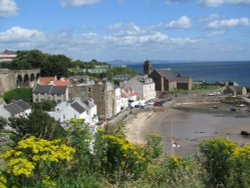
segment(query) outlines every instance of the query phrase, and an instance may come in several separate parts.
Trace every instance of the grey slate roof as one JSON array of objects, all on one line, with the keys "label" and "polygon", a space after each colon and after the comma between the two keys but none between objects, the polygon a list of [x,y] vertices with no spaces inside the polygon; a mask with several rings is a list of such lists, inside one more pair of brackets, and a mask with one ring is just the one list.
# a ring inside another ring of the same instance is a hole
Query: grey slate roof
[{"label": "grey slate roof", "polygon": [[50,94],[64,94],[67,88],[67,86],[52,86],[52,88],[50,90]]},{"label": "grey slate roof", "polygon": [[75,109],[76,111],[80,113],[80,114],[84,112],[86,110],[77,102],[73,102],[71,105],[71,107]]},{"label": "grey slate roof", "polygon": [[67,86],[61,86],[45,85],[38,85],[33,89],[33,93],[38,94],[46,94],[44,93],[49,94],[64,94],[67,88]]},{"label": "grey slate roof", "polygon": [[163,77],[164,77],[170,81],[175,81],[176,79],[179,75],[179,74],[175,72],[170,69],[155,69],[155,71],[156,71]]},{"label": "grey slate roof", "polygon": [[54,86],[50,85],[36,85],[34,89],[33,88],[33,93],[40,94],[42,94],[49,93],[50,89]]},{"label": "grey slate roof", "polygon": [[20,108],[16,105],[12,103],[10,104],[9,104],[3,107],[5,108],[5,109],[13,115],[14,115],[18,114],[22,112],[21,108]]},{"label": "grey slate roof", "polygon": [[22,100],[19,100],[14,103],[19,106],[21,109],[22,107],[22,111],[23,110],[31,109],[31,106],[27,103]]},{"label": "grey slate roof", "polygon": [[23,112],[28,109],[31,109],[31,106],[27,103],[21,100],[17,101],[11,103],[4,106],[5,109],[13,115],[19,114],[19,113]]},{"label": "grey slate roof", "polygon": [[166,78],[167,80],[172,81],[177,81],[179,83],[188,83],[190,78],[191,77],[186,76],[182,76],[178,73],[170,69],[155,69],[156,73],[157,71],[161,76]]}]

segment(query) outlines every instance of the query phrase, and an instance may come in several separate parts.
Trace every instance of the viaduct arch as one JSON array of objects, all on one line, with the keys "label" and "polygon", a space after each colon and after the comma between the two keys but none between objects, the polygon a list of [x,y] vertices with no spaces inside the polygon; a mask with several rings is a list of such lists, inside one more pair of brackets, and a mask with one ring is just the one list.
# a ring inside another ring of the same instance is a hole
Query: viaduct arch
[{"label": "viaduct arch", "polygon": [[2,94],[7,91],[17,88],[22,87],[33,87],[36,81],[40,76],[40,69],[21,70],[14,70],[4,69],[0,69],[0,94]]},{"label": "viaduct arch", "polygon": [[16,86],[17,88],[22,87],[33,87],[34,84],[37,79],[39,78],[40,74],[40,69],[32,69],[30,70],[12,70],[15,77],[16,82]]}]

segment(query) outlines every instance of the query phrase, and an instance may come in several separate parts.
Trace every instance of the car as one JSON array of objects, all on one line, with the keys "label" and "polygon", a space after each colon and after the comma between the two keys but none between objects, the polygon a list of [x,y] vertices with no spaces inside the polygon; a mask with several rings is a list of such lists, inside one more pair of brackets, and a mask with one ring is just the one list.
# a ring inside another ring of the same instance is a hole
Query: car
[{"label": "car", "polygon": [[154,102],[153,106],[155,107],[157,106],[161,106],[163,105],[159,102]]},{"label": "car", "polygon": [[162,105],[166,103],[167,102],[169,102],[165,99],[163,99],[159,101]]},{"label": "car", "polygon": [[232,111],[237,111],[237,109],[232,107],[232,108],[229,109]]}]

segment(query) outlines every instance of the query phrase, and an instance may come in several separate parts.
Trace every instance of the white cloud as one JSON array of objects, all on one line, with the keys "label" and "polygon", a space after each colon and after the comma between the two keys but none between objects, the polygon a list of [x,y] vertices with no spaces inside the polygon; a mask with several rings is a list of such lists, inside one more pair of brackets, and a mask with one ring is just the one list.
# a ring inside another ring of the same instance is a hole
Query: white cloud
[{"label": "white cloud", "polygon": [[183,16],[181,17],[177,20],[171,21],[170,23],[166,24],[166,27],[170,29],[181,28],[190,28],[192,26],[191,21],[187,16]]},{"label": "white cloud", "polygon": [[60,0],[62,6],[64,7],[69,6],[73,7],[77,7],[91,4],[99,3],[101,1],[99,0]]},{"label": "white cloud", "polygon": [[217,20],[225,18],[224,17],[224,15],[217,13],[213,13],[207,16],[204,16],[200,17],[199,21],[203,21],[207,22]]},{"label": "white cloud", "polygon": [[17,26],[13,27],[4,32],[0,32],[0,42],[13,42],[11,43],[18,42],[22,42],[40,39],[43,37],[43,33],[37,30],[33,29],[28,29]]},{"label": "white cloud", "polygon": [[165,33],[154,30],[147,30],[147,28],[143,28],[133,23],[124,24],[118,23],[119,24],[114,24],[109,27],[106,34],[102,34],[94,32],[70,33],[71,32],[48,33],[44,33],[35,29],[22,28],[18,26],[9,29],[0,33],[0,49],[14,49],[19,50],[32,49],[36,48],[49,53],[61,53],[69,56],[81,58],[85,60],[94,58],[101,59],[131,58],[145,58],[146,53],[154,54],[156,57],[161,54],[166,54],[166,49],[176,49],[184,47],[190,48],[200,43],[200,39],[194,39],[186,37],[183,38],[179,37],[172,37]]},{"label": "white cloud", "polygon": [[198,0],[198,4],[202,5],[203,6],[214,7],[218,7],[224,4],[235,4],[250,5],[250,0]]},{"label": "white cloud", "polygon": [[18,14],[18,9],[17,5],[14,0],[0,0],[0,17],[13,16]]},{"label": "white cloud", "polygon": [[227,27],[231,27],[244,26],[248,26],[250,23],[248,18],[242,17],[244,18],[235,19],[221,20],[217,20],[213,21],[208,24],[208,28],[215,29],[217,29]]},{"label": "white cloud", "polygon": [[117,36],[118,35],[133,35],[137,34],[142,33],[145,31],[140,28],[140,27],[133,23],[124,24],[122,23],[118,23],[114,24],[110,26],[109,27],[109,28],[111,32],[115,32]]},{"label": "white cloud", "polygon": [[209,32],[208,36],[211,37],[223,35],[226,33],[223,31],[215,31],[210,33]]}]

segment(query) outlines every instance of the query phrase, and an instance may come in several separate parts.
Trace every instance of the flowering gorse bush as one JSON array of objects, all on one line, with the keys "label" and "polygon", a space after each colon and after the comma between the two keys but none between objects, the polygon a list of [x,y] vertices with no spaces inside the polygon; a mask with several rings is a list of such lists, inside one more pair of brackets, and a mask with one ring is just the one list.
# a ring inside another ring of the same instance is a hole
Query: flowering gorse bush
[{"label": "flowering gorse bush", "polygon": [[11,186],[13,185],[17,185],[21,182],[26,178],[32,179],[38,181],[43,179],[43,175],[47,173],[50,169],[50,173],[54,170],[49,168],[54,164],[59,163],[65,161],[69,161],[73,159],[72,157],[75,152],[75,149],[66,145],[66,144],[62,143],[62,140],[58,139],[50,141],[41,138],[37,138],[33,136],[27,138],[18,142],[14,149],[9,150],[2,154],[1,158],[6,161],[6,165],[8,177],[10,177],[10,182],[7,184]]},{"label": "flowering gorse bush", "polygon": [[7,185],[7,180],[5,176],[0,172],[0,188],[7,188],[6,183]]}]

